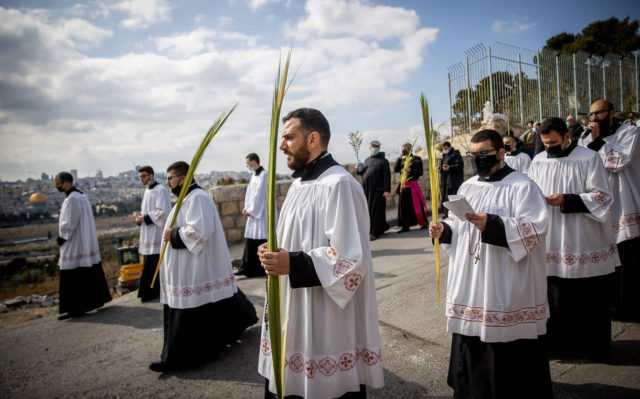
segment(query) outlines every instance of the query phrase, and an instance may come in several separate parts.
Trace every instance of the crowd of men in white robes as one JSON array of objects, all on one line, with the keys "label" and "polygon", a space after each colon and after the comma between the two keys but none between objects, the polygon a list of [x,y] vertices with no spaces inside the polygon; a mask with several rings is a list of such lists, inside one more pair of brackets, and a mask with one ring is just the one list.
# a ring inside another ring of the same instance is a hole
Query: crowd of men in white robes
[{"label": "crowd of men in white robes", "polygon": [[[474,134],[468,154],[476,175],[463,183],[456,193],[465,197],[476,213],[461,218],[451,214],[442,222],[431,223],[428,230],[450,253],[446,314],[452,341],[448,382],[457,398],[488,398],[519,397],[542,398],[553,396],[547,351],[563,356],[582,356],[607,361],[611,348],[609,305],[617,307],[620,316],[637,320],[637,281],[640,199],[638,190],[640,135],[639,128],[616,125],[610,117],[613,107],[608,101],[598,101],[591,106],[589,130],[576,142],[561,119],[549,118],[539,126],[544,147],[522,174],[506,159],[516,143],[489,129]],[[331,134],[328,122],[319,110],[303,107],[285,115],[280,147],[294,178],[277,219],[278,252],[268,252],[266,241],[266,173],[256,154],[248,154],[245,161],[252,175],[247,190],[243,214],[248,217],[243,264],[236,274],[280,277],[286,333],[284,378],[287,397],[366,398],[366,386],[379,389],[383,384],[383,370],[378,329],[378,315],[370,243],[370,216],[363,187],[327,152]],[[155,181],[152,167],[140,168],[140,181],[147,186],[137,223],[141,226],[140,251],[144,256],[144,286],[153,278],[162,241],[168,244],[160,269],[157,294],[142,286],[139,295],[144,302],[158,294],[163,305],[164,339],[160,360],[150,364],[151,371],[164,372],[197,366],[236,341],[245,329],[258,321],[254,307],[237,287],[221,222],[214,201],[194,180],[188,188],[174,227],[167,189]],[[73,186],[72,176],[63,171],[56,178],[56,187],[67,194],[60,216],[60,318],[76,317],[111,300],[102,269],[93,219],[88,199]],[[265,379],[265,397],[276,397],[267,306],[264,310],[258,371]],[[189,165],[178,160],[167,168],[167,186],[176,197],[182,192]],[[619,284],[620,302],[610,303],[613,275]],[[405,216],[426,220],[426,211],[411,209]],[[407,195],[420,188],[410,181],[406,184]]]},{"label": "crowd of men in white robes", "polygon": [[465,182],[458,191],[477,213],[458,217],[454,215],[430,226],[430,236],[439,238],[450,253],[447,296],[447,330],[453,333],[448,383],[454,390],[454,397],[502,398],[509,397],[544,398],[553,396],[547,356],[562,358],[584,358],[605,362],[611,359],[611,313],[620,320],[640,321],[640,302],[637,288],[640,283],[639,263],[640,225],[640,130],[635,125],[616,122],[612,102],[600,100],[591,105],[588,127],[577,140],[561,118],[547,118],[539,126],[540,139],[545,149],[534,157],[528,167],[505,154],[517,145],[513,137],[504,137],[492,130],[480,131],[473,136],[468,154],[476,175]]}]

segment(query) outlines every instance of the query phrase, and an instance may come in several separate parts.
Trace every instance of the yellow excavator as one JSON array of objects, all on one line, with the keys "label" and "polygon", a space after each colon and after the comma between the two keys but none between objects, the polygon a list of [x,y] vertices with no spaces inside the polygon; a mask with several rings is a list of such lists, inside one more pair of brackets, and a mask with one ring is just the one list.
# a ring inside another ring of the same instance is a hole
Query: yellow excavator
[{"label": "yellow excavator", "polygon": [[120,268],[120,275],[118,282],[120,287],[128,289],[132,291],[138,288],[140,279],[142,274],[143,266],[138,250],[138,248],[133,242],[123,241],[120,247],[117,248]]}]

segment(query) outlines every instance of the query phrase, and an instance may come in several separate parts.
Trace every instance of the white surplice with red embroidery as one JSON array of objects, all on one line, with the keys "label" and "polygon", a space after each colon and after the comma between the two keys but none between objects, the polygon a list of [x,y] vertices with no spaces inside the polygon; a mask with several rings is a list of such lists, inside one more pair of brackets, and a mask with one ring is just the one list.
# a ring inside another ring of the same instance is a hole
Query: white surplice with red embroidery
[{"label": "white surplice with red embroidery", "polygon": [[[616,237],[616,242],[620,243],[640,236],[640,128],[632,125],[623,125],[612,135],[604,138],[605,143],[598,152],[604,164],[614,200],[611,209],[611,218],[610,225]],[[580,139],[579,144],[585,146],[592,142],[591,136],[587,135],[584,139]]]},{"label": "white surplice with red embroidery", "polygon": [[59,219],[59,236],[67,241],[60,248],[60,256],[58,264],[62,270],[74,269],[78,267],[89,267],[100,262],[101,260],[92,208],[88,199],[85,195],[73,190],[64,200],[61,209]]},{"label": "white surplice with red embroidery", "polygon": [[506,155],[504,159],[506,164],[515,170],[527,175],[529,167],[531,163],[531,158],[527,154],[523,152],[519,152],[518,154],[513,156],[511,155]]},{"label": "white surplice with red embroidery", "polygon": [[[169,244],[164,256],[160,272],[160,301],[172,308],[181,309],[196,307],[231,297],[237,290],[226,240],[217,209],[211,196],[202,189],[193,189],[184,199],[174,227],[179,227],[179,235],[187,248],[175,249]],[[168,228],[175,209],[175,205],[167,218],[166,228]]]},{"label": "white surplice with red embroidery", "polygon": [[144,221],[140,227],[139,250],[140,254],[144,255],[159,254],[161,250],[162,242],[162,232],[167,220],[167,216],[171,208],[171,204],[169,194],[167,189],[163,184],[158,184],[151,189],[145,189],[143,199],[141,205],[141,216],[148,215],[153,223],[147,225]]},{"label": "white surplice with red embroidery", "polygon": [[[283,321],[288,307],[289,317],[286,346],[285,395],[298,395],[308,398],[327,398],[338,397],[349,391],[358,391],[361,384],[376,388],[383,386],[383,369],[380,349],[375,285],[369,240],[369,218],[367,204],[361,185],[341,166],[328,167],[317,179],[309,181],[294,180],[289,190],[281,211],[277,232],[279,246],[289,251],[303,251],[311,257],[321,286],[291,289],[288,276],[281,276]],[[259,373],[270,380],[270,391],[275,392],[271,355],[268,318],[263,318],[261,347],[259,361]],[[286,304],[290,290],[291,302]]]},{"label": "white surplice with red embroidery", "polygon": [[[519,339],[534,339],[546,333],[546,322],[549,317],[547,294],[544,239],[547,231],[547,213],[545,200],[538,186],[526,176],[518,172],[512,172],[498,182],[480,182],[477,175],[465,181],[458,191],[458,195],[464,196],[475,211],[499,216],[503,222],[508,248],[481,242],[481,232],[470,222],[453,217],[444,221],[452,228],[452,244],[442,244],[443,248],[450,253],[446,307],[447,331],[468,336],[477,336],[484,342],[507,342]],[[478,241],[477,252],[471,256]],[[480,258],[476,264],[475,255]]]},{"label": "white surplice with red embroidery", "polygon": [[588,148],[577,146],[567,157],[548,158],[546,152],[539,153],[534,159],[529,170],[529,177],[537,183],[545,196],[553,194],[579,194],[580,198],[589,212],[571,213],[562,213],[559,206],[548,206],[549,218],[549,227],[546,239],[546,251],[545,260],[547,267],[547,275],[565,278],[584,278],[605,275],[613,272],[615,267],[620,265],[615,238],[610,225],[610,210],[613,204],[613,198],[602,162],[598,154]]}]

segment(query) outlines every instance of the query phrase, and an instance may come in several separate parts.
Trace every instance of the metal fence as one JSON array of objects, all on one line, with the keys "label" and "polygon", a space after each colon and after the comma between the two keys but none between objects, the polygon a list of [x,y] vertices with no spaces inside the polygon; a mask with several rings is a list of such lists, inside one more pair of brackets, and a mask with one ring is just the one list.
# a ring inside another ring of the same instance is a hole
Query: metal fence
[{"label": "metal fence", "polygon": [[587,114],[592,101],[602,98],[612,101],[616,110],[640,112],[639,90],[638,51],[631,56],[623,57],[612,55],[600,57],[580,51],[574,54],[568,54],[545,48],[537,52],[498,42],[492,47],[479,44],[466,51],[465,61],[456,63],[448,68],[450,119],[452,135],[471,131],[480,127],[483,115],[482,111],[486,103],[490,103],[494,112],[507,115],[510,121],[524,123],[529,120],[541,120],[545,117],[556,116],[563,118],[570,114],[576,115]]}]

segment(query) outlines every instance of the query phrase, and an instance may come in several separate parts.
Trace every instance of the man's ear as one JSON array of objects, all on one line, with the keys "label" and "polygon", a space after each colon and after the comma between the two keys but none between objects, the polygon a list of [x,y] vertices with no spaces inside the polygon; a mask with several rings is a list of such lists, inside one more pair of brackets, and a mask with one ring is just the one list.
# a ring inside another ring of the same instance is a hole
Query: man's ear
[{"label": "man's ear", "polygon": [[307,137],[307,144],[310,149],[314,149],[319,146],[321,146],[320,138],[320,134],[316,131],[312,131]]}]

